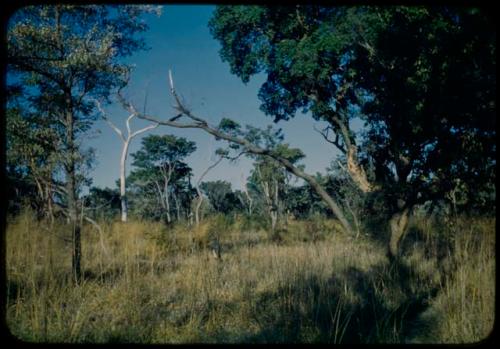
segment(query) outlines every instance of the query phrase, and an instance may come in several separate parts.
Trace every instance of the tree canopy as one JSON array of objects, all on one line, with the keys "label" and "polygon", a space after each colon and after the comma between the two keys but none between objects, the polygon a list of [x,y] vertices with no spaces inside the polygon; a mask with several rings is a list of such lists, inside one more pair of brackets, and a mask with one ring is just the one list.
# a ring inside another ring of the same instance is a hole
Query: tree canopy
[{"label": "tree canopy", "polygon": [[[156,213],[152,216],[161,217],[166,215],[167,222],[171,222],[171,199],[174,200],[178,220],[180,217],[181,209],[189,210],[191,198],[194,194],[190,179],[192,172],[191,168],[184,162],[185,158],[196,150],[195,142],[189,141],[182,137],[177,137],[173,135],[148,135],[141,140],[142,147],[136,152],[130,155],[134,158],[132,165],[137,168],[130,173],[128,179],[133,189],[141,195],[149,196],[155,202],[159,201],[161,210],[153,209]],[[138,210],[150,216],[151,210],[142,211],[144,204],[139,204]]]},{"label": "tree canopy", "polygon": [[[56,151],[59,170],[65,176],[62,184],[52,178],[59,174],[51,161],[44,168],[44,176],[37,175],[41,165],[30,163],[28,175],[36,179],[39,194],[47,204],[45,211],[52,215],[53,190],[62,193],[58,205],[60,212],[68,217],[72,227],[73,256],[72,261],[75,282],[81,281],[81,218],[79,195],[83,183],[89,185],[87,170],[91,164],[92,151],[82,150],[79,139],[83,133],[89,130],[95,118],[93,98],[107,101],[113,90],[123,86],[131,68],[120,60],[145,46],[143,39],[135,35],[147,30],[147,25],[140,19],[140,15],[155,8],[140,6],[124,6],[116,7],[93,5],[43,5],[23,7],[12,15],[7,27],[8,86],[11,91],[15,91],[18,97],[15,113],[8,114],[21,117],[40,134],[58,138]],[[31,152],[38,149],[30,145],[19,147],[19,139],[7,143],[27,152],[28,157],[41,155]],[[43,150],[53,151],[52,147],[45,144]]]},{"label": "tree canopy", "polygon": [[[229,64],[232,72],[246,82],[256,73],[265,72],[266,80],[259,92],[262,110],[277,121],[293,118],[297,111],[310,112],[315,119],[326,120],[338,137],[334,143],[346,156],[347,167],[353,180],[367,192],[382,190],[389,204],[396,205],[398,199],[411,204],[441,197],[461,181],[470,190],[491,191],[495,175],[495,152],[496,31],[490,18],[482,11],[471,8],[429,7],[330,7],[297,5],[293,6],[219,6],[210,22],[211,33],[221,44],[220,57]],[[364,121],[363,133],[352,129],[349,121],[357,117]]]}]

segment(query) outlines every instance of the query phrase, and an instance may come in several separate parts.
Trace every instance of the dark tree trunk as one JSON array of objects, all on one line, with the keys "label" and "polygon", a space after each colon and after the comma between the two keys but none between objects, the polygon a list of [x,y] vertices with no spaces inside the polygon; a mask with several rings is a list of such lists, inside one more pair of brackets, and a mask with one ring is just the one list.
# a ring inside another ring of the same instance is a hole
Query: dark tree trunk
[{"label": "dark tree trunk", "polygon": [[75,154],[76,152],[74,138],[74,119],[71,106],[71,97],[68,92],[66,95],[67,110],[66,115],[66,142],[67,146],[66,163],[65,169],[66,173],[66,180],[67,200],[69,221],[72,228],[72,275],[75,282],[78,283],[81,281],[81,231],[80,222],[78,216],[76,186],[76,177]]}]

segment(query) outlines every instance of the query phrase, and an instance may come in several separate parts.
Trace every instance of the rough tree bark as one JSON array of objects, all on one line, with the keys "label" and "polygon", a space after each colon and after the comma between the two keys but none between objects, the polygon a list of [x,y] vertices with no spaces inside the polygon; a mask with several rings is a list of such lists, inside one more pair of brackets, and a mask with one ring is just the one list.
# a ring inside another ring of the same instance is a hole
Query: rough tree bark
[{"label": "rough tree bark", "polygon": [[72,275],[75,283],[79,283],[81,280],[81,256],[82,252],[81,243],[81,230],[80,221],[78,218],[77,197],[76,188],[76,171],[75,156],[76,150],[74,130],[74,116],[72,110],[72,104],[71,91],[67,90],[65,93],[66,115],[65,121],[66,125],[66,161],[64,166],[66,179],[66,195],[69,221],[72,231]]},{"label": "rough tree bark", "polygon": [[[336,131],[336,139],[332,140],[328,138],[328,133],[324,131],[320,133],[326,140],[336,146],[342,152],[346,155],[347,168],[346,170],[352,180],[359,189],[365,194],[367,194],[381,190],[380,186],[370,182],[363,167],[359,162],[357,154],[357,146],[355,142],[353,133],[349,126],[348,120],[343,118],[332,110],[329,110],[325,115],[325,119],[329,121],[334,127],[327,127],[327,129]],[[399,244],[407,228],[411,209],[398,205],[398,210],[393,214],[389,220],[388,225],[390,236],[388,247],[389,257],[398,257]],[[397,180],[405,180],[410,170],[409,160],[405,158],[400,158],[396,164],[398,171],[402,174],[397,176]],[[342,143],[338,141],[341,136]],[[315,95],[311,97],[317,98]]]}]

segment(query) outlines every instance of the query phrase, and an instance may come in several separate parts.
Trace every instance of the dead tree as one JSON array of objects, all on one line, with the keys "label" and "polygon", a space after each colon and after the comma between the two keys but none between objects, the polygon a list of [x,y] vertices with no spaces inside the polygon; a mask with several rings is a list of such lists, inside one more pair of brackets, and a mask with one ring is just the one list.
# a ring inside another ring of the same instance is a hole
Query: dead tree
[{"label": "dead tree", "polygon": [[130,126],[130,122],[134,117],[138,115],[132,105],[124,99],[120,92],[117,93],[118,97],[123,107],[131,113],[126,120],[127,135],[125,136],[121,130],[108,118],[99,101],[95,101],[96,104],[100,112],[102,117],[108,124],[119,136],[123,143],[120,161],[120,187],[121,209],[121,222],[127,222],[128,212],[128,208],[126,194],[126,160],[128,155],[128,151],[131,140],[135,137],[147,131],[155,128],[159,126],[158,123],[151,125],[139,130],[132,132]]}]

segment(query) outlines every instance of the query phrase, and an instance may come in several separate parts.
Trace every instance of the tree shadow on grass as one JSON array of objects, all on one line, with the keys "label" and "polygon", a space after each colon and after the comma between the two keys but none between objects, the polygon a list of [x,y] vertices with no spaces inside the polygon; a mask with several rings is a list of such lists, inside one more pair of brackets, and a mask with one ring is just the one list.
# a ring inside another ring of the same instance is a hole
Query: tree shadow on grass
[{"label": "tree shadow on grass", "polygon": [[[414,327],[420,314],[428,308],[429,300],[436,296],[436,290],[412,292],[409,286],[413,275],[402,261],[393,261],[389,266],[385,264],[374,266],[366,272],[351,266],[341,273],[332,276],[327,280],[320,280],[316,277],[308,277],[301,280],[296,284],[281,288],[276,291],[262,294],[256,302],[256,315],[254,320],[260,325],[261,330],[257,333],[242,339],[243,342],[262,343],[298,343],[302,342],[319,343],[404,343],[410,341],[412,336],[416,335]],[[437,321],[432,318],[426,318],[429,322]]]}]

